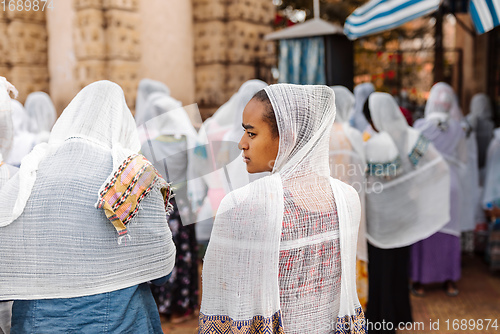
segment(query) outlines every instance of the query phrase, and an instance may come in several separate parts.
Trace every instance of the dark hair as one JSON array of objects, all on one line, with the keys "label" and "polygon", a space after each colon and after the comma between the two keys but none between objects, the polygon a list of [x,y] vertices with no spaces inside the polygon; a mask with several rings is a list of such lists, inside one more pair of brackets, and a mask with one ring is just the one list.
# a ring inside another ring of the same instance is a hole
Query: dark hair
[{"label": "dark hair", "polygon": [[367,121],[371,124],[372,122],[372,118],[370,113],[369,104],[369,96],[368,96],[364,104],[363,109],[363,113]]},{"label": "dark hair", "polygon": [[275,115],[271,102],[265,90],[263,89],[262,89],[255,94],[252,99],[256,99],[257,101],[262,102],[265,106],[265,112],[263,116],[265,122],[268,123],[269,127],[270,127],[273,138],[275,138],[279,137],[279,132]]}]

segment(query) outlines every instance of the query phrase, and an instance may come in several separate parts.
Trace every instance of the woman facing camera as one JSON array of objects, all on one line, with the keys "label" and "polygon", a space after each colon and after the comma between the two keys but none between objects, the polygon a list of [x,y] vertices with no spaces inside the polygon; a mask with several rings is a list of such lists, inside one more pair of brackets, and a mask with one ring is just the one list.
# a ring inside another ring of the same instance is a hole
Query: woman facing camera
[{"label": "woman facing camera", "polygon": [[219,208],[205,258],[203,273],[203,293],[199,325],[199,333],[210,333],[216,330],[221,333],[331,333],[337,330],[354,333],[365,333],[364,316],[356,294],[355,271],[357,234],[360,218],[360,205],[358,195],[352,187],[330,177],[329,162],[329,138],[335,115],[334,92],[326,86],[304,86],[281,84],[267,87],[256,94],[243,111],[243,127],[245,131],[239,145],[249,173],[271,172],[271,175],[255,181],[226,195]]},{"label": "woman facing camera", "polygon": [[175,248],[167,222],[165,206],[170,196],[169,186],[143,156],[137,154],[140,148],[134,120],[126,104],[122,89],[114,83],[101,81],[85,87],[70,103],[54,126],[48,143],[37,145],[32,152],[23,159],[20,169],[0,190],[0,199],[3,204],[0,209],[0,300],[14,300],[12,315],[12,333],[162,333],[159,315],[147,281],[161,282],[173,270],[175,255]]}]

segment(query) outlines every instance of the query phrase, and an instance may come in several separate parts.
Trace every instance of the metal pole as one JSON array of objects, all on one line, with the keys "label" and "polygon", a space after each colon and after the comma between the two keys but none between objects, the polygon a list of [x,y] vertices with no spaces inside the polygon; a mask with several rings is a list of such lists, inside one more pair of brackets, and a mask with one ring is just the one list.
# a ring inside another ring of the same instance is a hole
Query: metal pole
[{"label": "metal pole", "polygon": [[314,18],[320,18],[320,5],[319,0],[314,0],[314,5],[313,3],[314,9]]},{"label": "metal pole", "polygon": [[434,77],[434,83],[440,82],[444,80],[444,67],[443,32],[443,8],[441,4],[436,12],[435,35],[435,42]]}]

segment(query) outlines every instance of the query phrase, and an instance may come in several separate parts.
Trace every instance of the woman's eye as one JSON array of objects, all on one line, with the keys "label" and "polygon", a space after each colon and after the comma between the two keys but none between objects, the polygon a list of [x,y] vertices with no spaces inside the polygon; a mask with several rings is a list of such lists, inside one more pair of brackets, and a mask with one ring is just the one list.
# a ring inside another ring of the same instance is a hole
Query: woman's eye
[{"label": "woman's eye", "polygon": [[247,132],[249,137],[251,138],[255,136],[255,134],[251,132]]}]

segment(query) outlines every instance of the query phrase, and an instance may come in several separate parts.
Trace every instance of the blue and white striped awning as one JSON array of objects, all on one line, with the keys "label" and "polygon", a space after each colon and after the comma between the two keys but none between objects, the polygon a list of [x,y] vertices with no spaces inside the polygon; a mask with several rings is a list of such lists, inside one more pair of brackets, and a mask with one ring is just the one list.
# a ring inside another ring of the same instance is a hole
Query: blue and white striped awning
[{"label": "blue and white striped awning", "polygon": [[470,0],[470,13],[475,26],[478,33],[481,34],[491,30],[495,27],[500,25],[500,0]]},{"label": "blue and white striped awning", "polygon": [[348,38],[352,40],[387,30],[395,28],[405,23],[414,19],[436,11],[439,7],[441,0],[372,0],[364,5],[356,9],[347,19],[344,26],[344,31]]}]

